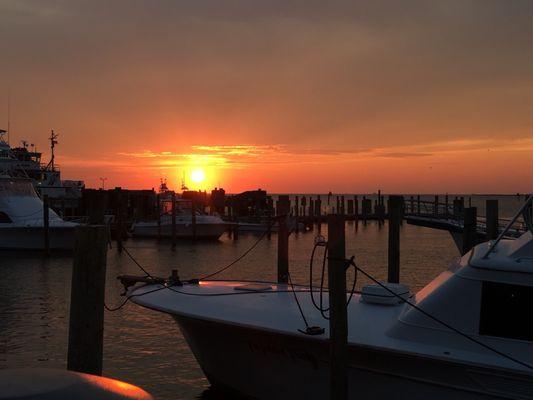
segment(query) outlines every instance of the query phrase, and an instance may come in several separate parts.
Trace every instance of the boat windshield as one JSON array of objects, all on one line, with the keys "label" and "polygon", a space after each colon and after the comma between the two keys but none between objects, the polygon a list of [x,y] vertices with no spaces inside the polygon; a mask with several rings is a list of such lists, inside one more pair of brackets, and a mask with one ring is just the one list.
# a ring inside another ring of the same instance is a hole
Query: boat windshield
[{"label": "boat windshield", "polygon": [[22,196],[37,197],[33,186],[30,181],[16,180],[0,180],[0,197],[15,196]]}]

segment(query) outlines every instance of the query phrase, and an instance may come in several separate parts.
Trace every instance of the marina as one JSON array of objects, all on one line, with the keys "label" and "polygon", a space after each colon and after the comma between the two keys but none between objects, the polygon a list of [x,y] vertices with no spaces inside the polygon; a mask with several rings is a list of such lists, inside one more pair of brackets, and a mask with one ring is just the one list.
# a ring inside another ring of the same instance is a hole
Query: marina
[{"label": "marina", "polygon": [[[70,276],[72,269],[72,255],[55,254],[47,259],[38,254],[2,251],[2,292],[6,300],[1,311],[8,339],[3,344],[2,368],[8,366],[65,367],[68,330]],[[103,374],[138,385],[158,398],[168,399],[193,397],[224,398],[228,395],[213,389],[184,338],[177,329],[171,317],[141,308],[129,302],[117,311],[105,313]],[[135,275],[139,273],[137,261],[155,276],[169,276],[176,268],[182,281],[208,275],[216,271],[223,265],[230,264],[253,247],[247,256],[215,278],[245,281],[231,285],[247,285],[246,281],[259,281],[276,282],[278,271],[275,254],[278,244],[277,233],[273,232],[270,239],[254,233],[240,233],[238,240],[225,233],[217,241],[178,241],[173,251],[169,239],[129,238],[122,244],[127,252],[119,253],[114,240],[107,254],[107,271],[105,296],[106,306],[113,309],[124,301],[119,295],[124,290],[116,277],[120,275]],[[413,294],[447,269],[460,254],[450,234],[442,230],[403,224],[401,228],[400,278]],[[389,261],[386,250],[388,246],[388,223],[377,220],[361,221],[346,221],[346,254],[356,254],[357,263],[374,276],[383,280],[387,279]],[[310,253],[315,245],[316,235],[319,231],[327,233],[327,223],[322,223],[311,231],[293,232],[289,237],[288,264],[294,284],[306,287]],[[508,195],[500,199],[504,210],[511,210],[514,205],[524,201]],[[356,283],[359,291],[373,282],[360,274]],[[28,276],[24,284],[33,288],[30,292],[10,283],[20,281],[22,276]],[[306,327],[296,315],[291,319],[295,332]],[[19,307],[28,308],[28,314],[36,317],[22,320],[17,311]],[[285,290],[286,300],[295,313],[294,304],[290,291]],[[327,327],[326,321],[318,315],[311,322]],[[213,291],[217,292],[229,290],[214,283]],[[14,334],[21,331],[38,335],[26,337]],[[352,270],[348,270],[346,280],[352,282],[354,275]],[[473,205],[485,199],[473,196]],[[304,292],[301,300],[305,305],[309,299]],[[147,366],[139,370],[136,365],[140,362]],[[314,283],[320,285],[318,274]]]},{"label": "marina", "polygon": [[415,0],[287,1],[0,0],[0,395],[5,400],[533,400],[533,173],[532,103],[533,99],[533,1],[480,0],[433,2]]}]

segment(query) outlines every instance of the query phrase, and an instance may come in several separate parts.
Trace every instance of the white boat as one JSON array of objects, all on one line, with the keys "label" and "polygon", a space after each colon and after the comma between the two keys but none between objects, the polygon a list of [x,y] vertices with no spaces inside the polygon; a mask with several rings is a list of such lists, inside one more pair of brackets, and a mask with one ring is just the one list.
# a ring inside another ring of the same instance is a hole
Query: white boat
[{"label": "white boat", "polygon": [[[348,374],[350,399],[533,399],[533,325],[530,320],[533,303],[533,235],[530,230],[516,240],[504,239],[478,245],[414,296],[404,284],[369,284],[351,300],[348,309]],[[197,360],[211,384],[257,399],[329,399],[329,324],[314,307],[307,288],[298,286],[293,294],[289,285],[280,284],[221,281],[202,281],[179,285],[169,282],[163,285],[151,284],[130,290],[131,300],[139,305],[171,315],[180,327]],[[295,301],[295,294],[310,325],[324,328],[323,334],[309,335],[302,333],[305,327]]]},{"label": "white boat", "polygon": [[[44,249],[44,222],[43,203],[36,193],[30,179],[24,178],[16,178],[5,175],[0,175],[0,249],[18,249],[31,250]],[[50,249],[73,249],[74,243],[74,229],[78,224],[62,220],[52,209],[49,209],[49,239]]]},{"label": "white boat", "polygon": [[[238,221],[234,223],[237,227],[240,232],[261,233],[266,233],[270,228],[270,232],[278,232],[280,228],[276,220],[272,224],[267,220],[257,222],[245,221]],[[297,219],[293,217],[288,217],[288,226],[289,230],[305,231],[305,225],[297,221]]]},{"label": "white boat", "polygon": [[55,157],[54,150],[57,143],[58,135],[52,131],[49,138],[51,147],[51,160],[46,164],[42,163],[42,153],[38,152],[34,144],[29,144],[26,140],[22,140],[20,147],[11,147],[9,143],[5,138],[7,131],[0,129],[0,172],[12,176],[25,177],[31,179],[34,186],[39,195],[48,195],[50,199],[58,199],[75,201],[81,198],[81,193],[85,185],[83,181],[68,180],[62,181],[61,176],[60,168],[55,162]]},{"label": "white boat", "polygon": [[[195,211],[194,222],[191,210],[191,202],[183,199],[175,199],[176,213],[176,238],[186,238],[209,239],[217,240],[227,229],[228,225],[218,215],[206,215],[197,210]],[[140,221],[132,224],[132,235],[135,237],[172,237],[172,224],[171,201],[169,206],[167,198],[166,204],[162,206],[164,212],[160,217],[160,221]]]}]

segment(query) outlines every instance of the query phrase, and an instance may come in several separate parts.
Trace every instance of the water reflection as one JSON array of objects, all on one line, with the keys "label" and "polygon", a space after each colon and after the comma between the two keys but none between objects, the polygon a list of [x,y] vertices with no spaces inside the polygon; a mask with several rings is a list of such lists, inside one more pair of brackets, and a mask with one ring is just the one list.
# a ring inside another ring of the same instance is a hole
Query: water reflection
[{"label": "water reflection", "polygon": [[[0,368],[11,368],[27,366],[65,368],[66,356],[72,258],[67,254],[60,254],[44,260],[39,253],[13,253],[5,252],[1,255],[0,283]],[[128,303],[121,311],[105,314],[104,361],[104,374],[139,386],[153,394],[157,399],[220,399],[233,398],[211,388],[172,317]],[[178,269],[182,279],[195,278],[209,273],[229,263],[239,256],[257,240],[257,236],[241,234],[236,242],[224,235],[218,242],[180,242],[173,253],[169,242],[150,240],[130,240],[125,244],[135,258],[154,275],[169,276],[172,269]],[[450,235],[444,232],[415,227],[404,224],[402,228],[401,279],[416,291],[445,268],[450,260],[458,255]],[[386,276],[387,252],[387,229],[373,222],[357,225],[352,222],[347,224],[347,255],[355,254],[358,263],[382,279]],[[220,278],[276,280],[276,234],[270,240],[265,239],[246,258],[224,273]],[[114,247],[109,251],[106,290],[106,302],[111,307],[118,305],[124,299],[120,295],[123,289],[115,276],[122,274],[139,274],[137,267],[124,253],[119,255]],[[292,279],[298,283],[307,283],[309,257],[317,230],[312,232],[290,235],[290,265]],[[321,228],[322,234],[327,234],[326,225]],[[358,287],[367,282],[361,278]]]}]

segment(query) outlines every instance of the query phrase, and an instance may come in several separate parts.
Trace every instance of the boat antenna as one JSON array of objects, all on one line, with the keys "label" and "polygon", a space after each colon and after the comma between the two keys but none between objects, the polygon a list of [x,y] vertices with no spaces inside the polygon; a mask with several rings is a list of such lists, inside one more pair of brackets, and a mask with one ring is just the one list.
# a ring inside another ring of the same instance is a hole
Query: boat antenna
[{"label": "boat antenna", "polygon": [[51,166],[51,171],[54,171],[55,167],[54,166],[55,155],[54,153],[55,145],[59,143],[58,142],[57,139],[59,135],[55,133],[53,129],[52,128],[50,138],[49,136],[51,151],[51,159],[49,163],[50,168]]},{"label": "boat antenna", "polygon": [[102,185],[101,189],[104,190],[105,190],[105,181],[109,178],[105,177],[100,177],[99,179],[101,180],[102,184]]}]

